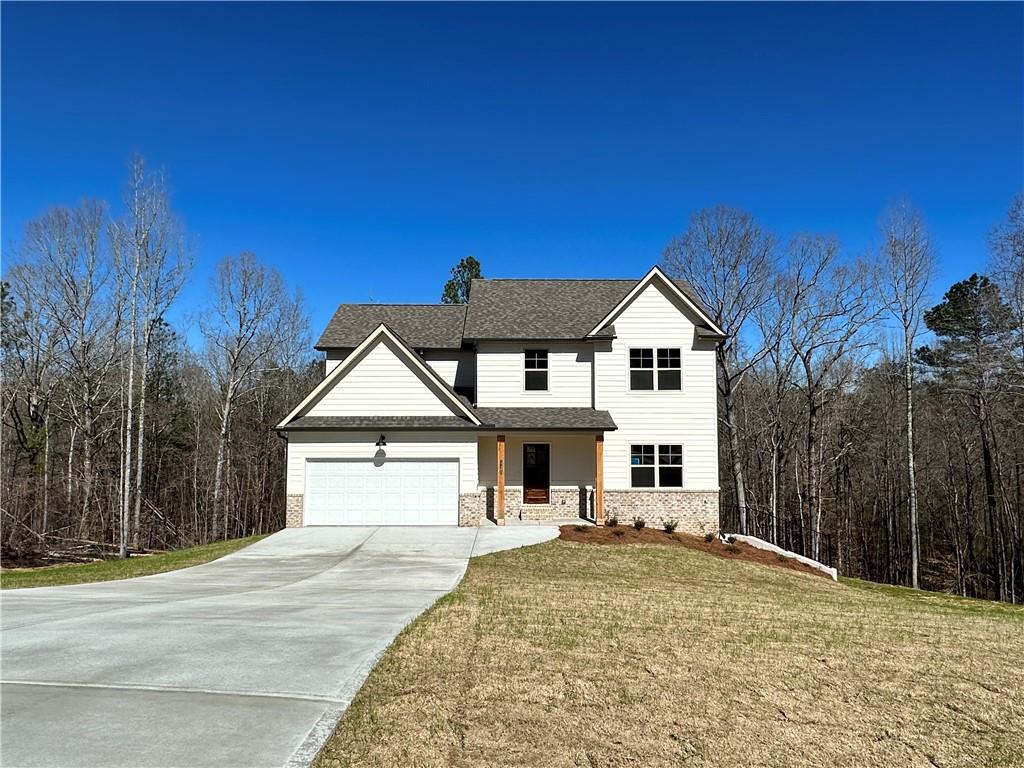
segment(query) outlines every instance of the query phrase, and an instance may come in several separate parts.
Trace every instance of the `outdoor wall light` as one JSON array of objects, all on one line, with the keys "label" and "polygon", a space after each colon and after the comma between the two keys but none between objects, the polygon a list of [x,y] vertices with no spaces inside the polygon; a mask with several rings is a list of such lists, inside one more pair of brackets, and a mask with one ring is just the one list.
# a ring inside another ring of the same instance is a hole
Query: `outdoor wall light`
[{"label": "outdoor wall light", "polygon": [[379,438],[375,445],[381,448],[386,446],[386,440],[384,434],[380,434]]}]

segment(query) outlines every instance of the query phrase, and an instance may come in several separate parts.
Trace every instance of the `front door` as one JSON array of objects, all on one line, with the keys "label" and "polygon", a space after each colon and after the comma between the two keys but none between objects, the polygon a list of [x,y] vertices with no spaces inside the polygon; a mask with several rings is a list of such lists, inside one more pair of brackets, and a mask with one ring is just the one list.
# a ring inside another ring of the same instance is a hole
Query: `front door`
[{"label": "front door", "polygon": [[523,444],[523,470],[524,504],[548,504],[550,497],[550,444]]}]

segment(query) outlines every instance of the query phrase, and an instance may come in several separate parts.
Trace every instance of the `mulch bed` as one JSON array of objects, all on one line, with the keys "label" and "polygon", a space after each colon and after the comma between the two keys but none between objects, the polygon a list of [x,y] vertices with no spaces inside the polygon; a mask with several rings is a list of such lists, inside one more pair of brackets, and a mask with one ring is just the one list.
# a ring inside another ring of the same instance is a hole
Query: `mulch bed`
[{"label": "mulch bed", "polygon": [[560,539],[573,542],[606,545],[651,544],[667,546],[679,546],[731,560],[739,560],[788,569],[823,577],[829,578],[825,573],[791,558],[781,556],[773,552],[756,548],[744,543],[728,544],[715,537],[709,542],[695,535],[677,532],[671,534],[661,529],[645,528],[638,530],[630,526],[600,526],[562,525],[560,529]]}]

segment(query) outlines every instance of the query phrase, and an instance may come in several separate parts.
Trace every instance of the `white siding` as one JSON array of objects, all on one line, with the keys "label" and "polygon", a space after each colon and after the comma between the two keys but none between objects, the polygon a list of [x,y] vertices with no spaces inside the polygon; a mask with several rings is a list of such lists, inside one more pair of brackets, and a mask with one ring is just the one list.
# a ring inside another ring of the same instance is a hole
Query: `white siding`
[{"label": "white siding", "polygon": [[[619,429],[606,434],[604,461],[605,488],[625,489],[630,487],[629,452],[632,443],[682,443],[684,488],[692,490],[718,490],[717,427],[714,342],[697,340],[693,320],[686,309],[655,283],[645,288],[613,321],[617,337],[610,344],[606,343],[595,351],[595,408],[610,411]],[[631,392],[628,387],[628,357],[630,347],[680,347],[682,362],[682,391]]]},{"label": "white siding", "polygon": [[474,387],[476,373],[475,368],[476,357],[473,350],[425,350],[422,356],[425,362],[443,379],[452,387]]},{"label": "white siding", "polygon": [[[506,486],[522,486],[523,443],[551,443],[550,457],[551,487],[567,487],[592,486],[594,481],[595,453],[595,436],[591,434],[581,435],[561,433],[506,433]],[[496,439],[494,435],[482,435],[479,440],[479,483],[483,487],[496,485]]]},{"label": "white siding", "polygon": [[[477,366],[477,404],[482,407],[592,407],[592,376],[593,348],[590,343],[482,343],[478,345]],[[525,391],[524,369],[526,348],[549,350],[548,362],[549,368],[548,391]]]},{"label": "white siding", "polygon": [[[458,459],[460,493],[473,493],[477,491],[477,435],[471,432],[389,432],[386,436],[385,458],[418,459]],[[380,432],[365,433],[314,432],[291,432],[288,441],[287,494],[304,494],[306,459],[373,459],[378,449],[375,444]]]},{"label": "white siding", "polygon": [[306,411],[306,415],[324,416],[451,415],[453,411],[439,396],[421,373],[412,369],[409,362],[402,358],[390,342],[382,340],[372,347],[349,369]]}]

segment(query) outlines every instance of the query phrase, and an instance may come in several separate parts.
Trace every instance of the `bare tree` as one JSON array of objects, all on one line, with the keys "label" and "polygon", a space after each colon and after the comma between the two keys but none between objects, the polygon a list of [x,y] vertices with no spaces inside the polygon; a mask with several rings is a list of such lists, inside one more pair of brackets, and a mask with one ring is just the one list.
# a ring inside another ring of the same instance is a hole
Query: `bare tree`
[{"label": "bare tree", "polygon": [[749,321],[768,298],[775,264],[775,239],[759,226],[750,214],[735,208],[719,206],[697,211],[691,218],[687,230],[668,245],[661,261],[667,273],[687,280],[710,311],[716,323],[730,335],[715,348],[719,372],[718,388],[722,398],[725,424],[729,438],[732,473],[741,533],[747,533],[747,505],[739,430],[736,413],[736,393],[744,377],[769,351],[763,338],[746,338],[753,329]]},{"label": "bare tree", "polygon": [[840,260],[839,245],[835,239],[813,236],[800,236],[791,243],[789,272],[782,299],[788,308],[789,343],[802,373],[802,388],[806,403],[805,509],[812,528],[812,551],[818,557],[819,534],[822,527],[820,417],[823,407],[842,389],[852,368],[844,364],[848,357],[866,349],[871,343],[862,332],[878,315],[878,309],[872,301],[872,283],[869,265],[864,261],[847,264]]},{"label": "bare tree", "polygon": [[903,383],[906,412],[906,452],[908,491],[907,495],[911,552],[911,583],[914,588],[920,587],[919,571],[920,547],[914,439],[914,348],[921,328],[924,303],[934,272],[934,256],[930,238],[920,213],[904,200],[890,207],[883,217],[880,227],[883,239],[882,252],[881,288],[887,308],[899,325],[901,335],[903,359]]},{"label": "bare tree", "polygon": [[60,354],[56,357],[70,392],[66,400],[69,414],[82,439],[82,457],[81,526],[89,518],[95,481],[93,461],[99,444],[109,426],[104,421],[118,395],[118,388],[109,386],[108,378],[117,361],[122,312],[109,252],[105,242],[106,207],[100,203],[85,201],[75,209],[55,208],[27,225],[22,255],[32,283],[38,288],[38,301],[49,316],[60,344]]},{"label": "bare tree", "polygon": [[1011,204],[1006,221],[992,230],[989,240],[991,271],[1001,290],[1004,299],[1014,315],[1015,330],[1014,355],[1017,369],[1011,385],[1017,396],[1024,396],[1024,193],[1019,193]]},{"label": "bare tree", "polygon": [[217,302],[201,323],[208,361],[220,391],[219,425],[213,496],[215,519],[220,521],[222,537],[228,536],[228,513],[224,500],[226,466],[228,462],[229,434],[233,409],[240,398],[247,394],[259,375],[294,361],[307,342],[305,332],[306,324],[301,296],[287,293],[281,273],[258,262],[254,254],[246,252],[236,258],[228,257],[221,261],[211,287]]},{"label": "bare tree", "polygon": [[[122,528],[127,535],[129,527],[132,547],[139,545],[145,439],[146,394],[153,332],[155,327],[179,293],[191,268],[191,260],[183,228],[172,211],[164,172],[149,173],[143,157],[136,155],[132,158],[125,202],[127,211],[125,219],[114,224],[112,238],[127,283],[130,306],[128,370],[127,376],[125,465],[122,499]],[[136,358],[139,366],[137,407],[135,400]],[[136,444],[131,445],[134,427]],[[136,350],[141,344],[141,356]]]}]

